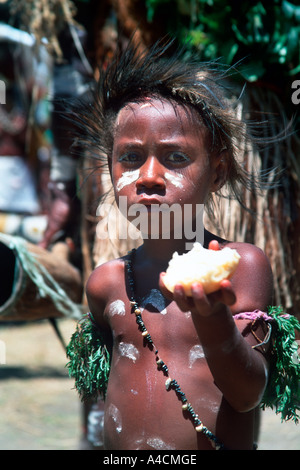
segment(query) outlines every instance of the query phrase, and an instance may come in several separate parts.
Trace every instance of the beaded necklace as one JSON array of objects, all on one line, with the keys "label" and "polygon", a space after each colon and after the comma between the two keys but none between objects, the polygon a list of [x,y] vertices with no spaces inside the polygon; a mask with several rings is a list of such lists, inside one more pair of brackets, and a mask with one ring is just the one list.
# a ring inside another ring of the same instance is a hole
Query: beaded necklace
[{"label": "beaded necklace", "polygon": [[167,391],[174,390],[182,405],[182,410],[187,412],[189,414],[196,432],[203,433],[210,441],[213,446],[218,450],[225,450],[224,445],[218,439],[203,423],[195,412],[192,406],[189,402],[185,394],[181,389],[179,384],[175,379],[171,379],[168,367],[159,355],[159,351],[155,346],[151,336],[144,323],[139,306],[136,299],[134,275],[133,266],[136,249],[133,249],[128,255],[126,262],[127,275],[130,289],[130,293],[131,313],[135,313],[136,322],[141,333],[149,348],[154,351],[157,367],[159,371],[162,371],[167,378],[165,384]]}]

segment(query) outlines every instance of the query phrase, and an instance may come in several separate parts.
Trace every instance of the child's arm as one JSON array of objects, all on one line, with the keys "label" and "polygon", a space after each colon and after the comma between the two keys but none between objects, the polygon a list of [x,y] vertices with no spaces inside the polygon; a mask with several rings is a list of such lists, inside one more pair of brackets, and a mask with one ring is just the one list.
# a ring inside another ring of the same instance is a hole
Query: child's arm
[{"label": "child's arm", "polygon": [[[108,262],[98,267],[93,271],[88,280],[86,286],[86,295],[89,308],[94,320],[99,328],[106,343],[111,341],[110,327],[104,314],[109,294],[111,288],[113,271],[112,262]],[[107,344],[108,348],[110,348],[111,344]]]},{"label": "child's arm", "polygon": [[[262,251],[250,245],[234,246],[239,251],[242,258],[232,282],[223,281],[221,289],[216,293],[206,296],[201,285],[197,283],[193,287],[193,297],[187,299],[180,285],[175,288],[174,299],[183,311],[191,310],[193,320],[215,382],[233,408],[240,412],[249,411],[260,403],[267,381],[268,364],[264,356],[258,351],[251,348],[255,343],[251,334],[244,338],[241,334],[246,322],[241,320],[236,323],[233,318],[233,313],[265,309],[271,303],[272,281],[272,276],[268,260]],[[256,334],[263,339],[265,333],[257,329]]]}]

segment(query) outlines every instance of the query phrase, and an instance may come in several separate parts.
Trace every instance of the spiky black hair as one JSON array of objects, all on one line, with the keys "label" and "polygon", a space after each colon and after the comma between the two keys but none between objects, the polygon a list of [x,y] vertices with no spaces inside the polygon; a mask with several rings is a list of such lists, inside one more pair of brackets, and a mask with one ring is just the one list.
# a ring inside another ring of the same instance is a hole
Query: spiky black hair
[{"label": "spiky black hair", "polygon": [[227,166],[226,183],[230,194],[243,204],[241,194],[240,187],[252,189],[254,184],[253,175],[248,175],[243,164],[238,161],[238,156],[240,145],[244,148],[247,140],[255,141],[255,137],[248,132],[249,127],[233,112],[232,104],[226,94],[226,85],[228,81],[228,72],[218,62],[202,63],[197,60],[185,60],[183,50],[170,54],[171,42],[160,42],[141,53],[131,42],[124,51],[117,52],[114,59],[105,71],[100,73],[100,78],[94,90],[90,101],[76,110],[73,116],[80,129],[79,141],[85,150],[90,150],[101,164],[107,165],[112,153],[114,137],[114,125],[119,112],[126,104],[142,102],[145,97],[158,97],[192,108],[198,112],[202,125],[206,126],[210,136],[211,152],[217,152],[226,149]]}]

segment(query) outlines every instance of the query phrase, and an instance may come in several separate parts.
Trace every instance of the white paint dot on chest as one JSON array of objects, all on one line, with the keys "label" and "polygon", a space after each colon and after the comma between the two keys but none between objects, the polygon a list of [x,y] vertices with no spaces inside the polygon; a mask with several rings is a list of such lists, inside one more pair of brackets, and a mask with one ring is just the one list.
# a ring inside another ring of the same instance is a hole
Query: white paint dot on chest
[{"label": "white paint dot on chest", "polygon": [[121,316],[125,315],[125,303],[121,300],[114,300],[109,306],[109,315],[113,316],[116,315],[121,315]]},{"label": "white paint dot on chest", "polygon": [[122,420],[121,415],[119,410],[114,404],[110,404],[107,411],[108,416],[112,419],[115,424],[116,428],[117,433],[121,433],[122,429]]},{"label": "white paint dot on chest", "polygon": [[191,368],[196,360],[204,358],[204,353],[203,349],[201,345],[196,345],[192,347],[189,352],[189,368]]},{"label": "white paint dot on chest", "polygon": [[158,450],[175,450],[175,448],[173,446],[166,443],[161,439],[158,437],[151,437],[147,439],[147,444],[152,448]]},{"label": "white paint dot on chest", "polygon": [[123,342],[120,342],[118,347],[118,351],[120,355],[120,356],[125,357],[131,360],[135,363],[136,361],[139,357],[139,352],[137,348],[132,344]]}]

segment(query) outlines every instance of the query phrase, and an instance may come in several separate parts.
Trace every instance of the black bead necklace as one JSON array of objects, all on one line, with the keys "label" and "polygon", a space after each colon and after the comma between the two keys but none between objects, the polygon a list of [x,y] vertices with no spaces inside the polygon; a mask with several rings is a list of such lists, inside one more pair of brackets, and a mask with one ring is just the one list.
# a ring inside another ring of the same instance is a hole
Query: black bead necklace
[{"label": "black bead necklace", "polygon": [[169,376],[169,371],[168,367],[160,357],[158,350],[155,346],[151,336],[144,323],[139,306],[136,300],[134,274],[133,268],[134,258],[136,250],[134,248],[128,255],[126,262],[127,273],[130,290],[131,313],[135,313],[136,322],[143,338],[147,343],[150,349],[154,351],[158,370],[163,372],[167,378],[165,384],[167,391],[174,390],[182,405],[182,410],[187,412],[189,414],[196,432],[203,433],[217,450],[225,450],[224,446],[212,432],[204,425],[195,412],[192,406],[189,402],[185,394],[181,389],[177,381]]}]

